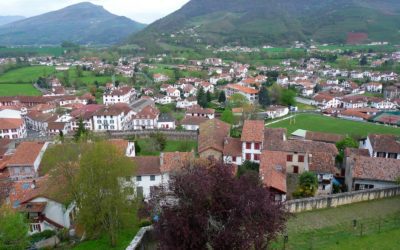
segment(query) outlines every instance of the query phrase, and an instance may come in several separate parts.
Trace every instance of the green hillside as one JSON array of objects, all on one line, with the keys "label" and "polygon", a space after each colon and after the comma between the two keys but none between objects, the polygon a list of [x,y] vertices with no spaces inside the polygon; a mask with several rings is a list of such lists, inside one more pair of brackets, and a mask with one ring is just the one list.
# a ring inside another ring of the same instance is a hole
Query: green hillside
[{"label": "green hillside", "polygon": [[155,46],[162,43],[167,43],[190,47],[197,43],[208,44],[225,44],[258,45],[266,44],[281,45],[291,44],[295,41],[310,41],[310,39],[323,43],[347,43],[348,33],[362,33],[368,36],[363,42],[376,41],[388,41],[396,44],[400,39],[400,1],[394,0],[383,0],[377,1],[369,0],[262,0],[192,0],[179,10],[152,24],[142,31],[130,37],[129,42],[145,46]]},{"label": "green hillside", "polygon": [[0,26],[0,45],[27,45],[60,44],[64,41],[69,41],[82,44],[110,44],[119,42],[127,37],[131,34],[140,30],[146,26],[140,23],[135,22],[125,17],[112,14],[107,11],[102,7],[88,3],[82,3],[73,5],[60,10],[47,13],[7,24]]}]

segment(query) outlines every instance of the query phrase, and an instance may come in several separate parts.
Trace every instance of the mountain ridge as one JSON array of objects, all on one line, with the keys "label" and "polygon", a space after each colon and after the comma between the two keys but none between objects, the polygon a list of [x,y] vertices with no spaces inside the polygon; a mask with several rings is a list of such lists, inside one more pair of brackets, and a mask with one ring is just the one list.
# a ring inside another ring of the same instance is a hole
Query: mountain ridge
[{"label": "mountain ridge", "polygon": [[[313,40],[323,43],[346,43],[348,33],[355,32],[367,33],[369,41],[378,41],[386,38],[390,42],[400,41],[400,1],[390,0],[375,1],[371,0],[289,0],[282,1],[278,0],[191,0],[180,9],[150,25],[142,31],[130,37],[128,42],[143,45],[145,40],[151,40],[163,43],[174,43],[179,45],[188,46],[200,39],[205,44],[217,44],[258,45],[264,44],[285,45],[291,44],[295,41],[308,41]],[[179,35],[179,31],[196,27],[192,38]],[[176,35],[176,39],[171,39],[171,34]]]},{"label": "mountain ridge", "polygon": [[24,19],[26,18],[23,16],[14,15],[12,16],[0,16],[0,26],[10,23]]},{"label": "mountain ridge", "polygon": [[36,16],[17,21],[0,26],[0,45],[31,45],[54,44],[59,44],[64,41],[69,41],[81,44],[113,44],[121,41],[131,34],[135,33],[145,27],[146,25],[132,20],[126,17],[115,15],[107,11],[101,6],[87,2],[83,2],[63,8],[59,10],[49,12]]}]

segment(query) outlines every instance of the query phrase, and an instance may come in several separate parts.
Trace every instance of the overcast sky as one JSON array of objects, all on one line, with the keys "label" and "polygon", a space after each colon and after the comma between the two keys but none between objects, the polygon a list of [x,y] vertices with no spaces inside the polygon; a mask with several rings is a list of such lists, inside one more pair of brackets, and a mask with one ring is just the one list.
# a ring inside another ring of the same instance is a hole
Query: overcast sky
[{"label": "overcast sky", "polygon": [[[188,0],[87,0],[86,2],[91,2],[95,4],[104,6],[109,11],[115,14],[126,16],[134,20],[145,23],[150,23],[182,7]],[[27,17],[33,16],[65,7],[69,5],[81,2],[85,2],[84,0],[0,0],[0,16],[13,15],[21,15]]]}]

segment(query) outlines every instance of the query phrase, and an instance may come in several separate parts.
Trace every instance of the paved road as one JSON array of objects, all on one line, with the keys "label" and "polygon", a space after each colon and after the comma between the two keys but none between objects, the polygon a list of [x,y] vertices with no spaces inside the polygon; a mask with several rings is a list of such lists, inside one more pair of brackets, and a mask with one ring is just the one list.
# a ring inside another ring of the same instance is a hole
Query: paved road
[{"label": "paved road", "polygon": [[296,97],[296,102],[302,103],[304,104],[311,105],[313,104],[313,100],[304,98],[302,97]]}]

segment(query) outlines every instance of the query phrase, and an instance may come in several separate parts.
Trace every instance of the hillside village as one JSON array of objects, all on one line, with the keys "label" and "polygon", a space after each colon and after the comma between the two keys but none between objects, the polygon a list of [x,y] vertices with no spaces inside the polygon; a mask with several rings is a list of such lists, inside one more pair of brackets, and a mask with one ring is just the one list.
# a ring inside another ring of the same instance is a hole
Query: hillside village
[{"label": "hillside village", "polygon": [[[74,202],[65,207],[63,200],[52,195],[53,183],[49,182],[49,177],[41,172],[41,161],[47,150],[62,142],[61,138],[70,138],[82,129],[98,135],[112,137],[109,142],[122,150],[136,168],[136,172],[126,179],[124,185],[133,188],[136,194],[148,199],[153,189],[168,182],[169,175],[198,158],[211,162],[222,162],[237,172],[243,165],[256,164],[261,182],[273,192],[276,201],[283,202],[297,198],[298,176],[308,171],[318,177],[317,197],[343,192],[390,187],[396,185],[400,176],[400,144],[397,135],[371,134],[357,139],[358,147],[341,149],[336,146],[347,136],[325,132],[314,132],[300,129],[290,134],[285,128],[268,128],[266,122],[299,113],[296,102],[313,106],[312,112],[342,119],[369,123],[373,122],[395,127],[400,124],[400,87],[397,73],[374,72],[372,68],[380,62],[373,60],[371,70],[361,72],[333,68],[320,59],[314,58],[307,60],[285,60],[278,66],[253,66],[236,62],[227,62],[220,58],[207,58],[203,60],[190,60],[185,64],[169,65],[173,69],[183,71],[204,71],[208,73],[202,78],[189,76],[176,78],[170,75],[155,72],[151,77],[154,86],[139,87],[114,80],[100,87],[102,94],[87,92],[78,94],[74,88],[66,86],[61,79],[51,75],[40,83],[41,96],[0,96],[0,200],[9,204],[20,212],[29,214],[31,234],[47,230],[74,229],[74,221],[77,211]],[[103,75],[110,67],[115,74],[130,77],[148,72],[156,66],[144,58],[121,58],[116,65],[105,63],[95,58],[86,58],[75,61],[59,58],[47,58],[35,57],[27,59],[29,63],[56,67],[56,71],[65,71],[77,66]],[[137,149],[137,138],[129,139],[128,135],[136,135],[138,131],[147,132],[146,136],[156,133],[172,134],[189,133],[196,138],[196,150],[161,152],[157,155],[142,155]],[[282,90],[293,90],[297,95],[289,103],[273,102],[265,89],[272,85]],[[387,60],[400,60],[398,52],[387,55]],[[223,113],[227,110],[233,114],[233,120],[225,120]],[[354,58],[366,56],[369,61],[375,55],[371,53],[366,55],[354,54]],[[164,56],[152,59],[162,63]],[[1,63],[16,62],[9,58]],[[234,105],[237,98],[243,103]],[[338,162],[338,155],[342,155],[342,160]]]}]

